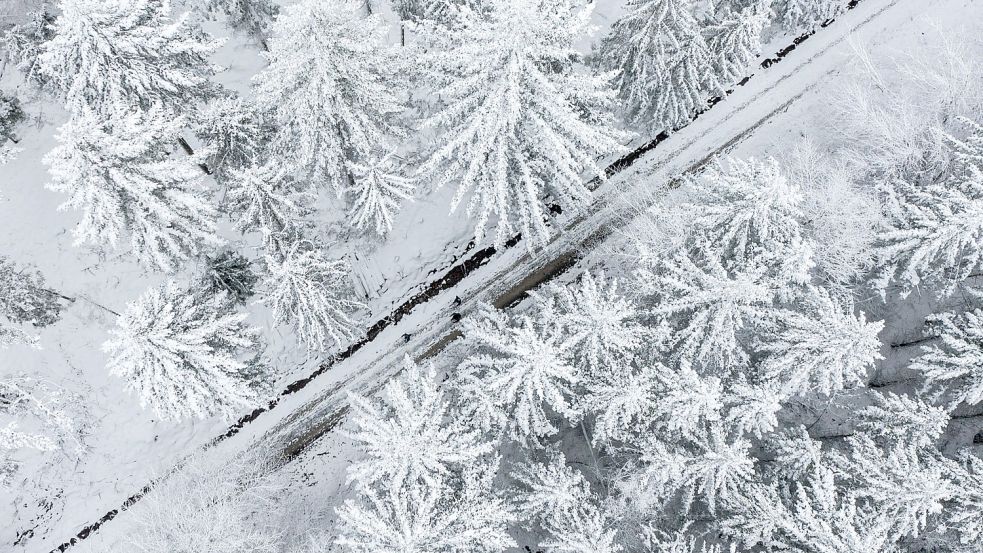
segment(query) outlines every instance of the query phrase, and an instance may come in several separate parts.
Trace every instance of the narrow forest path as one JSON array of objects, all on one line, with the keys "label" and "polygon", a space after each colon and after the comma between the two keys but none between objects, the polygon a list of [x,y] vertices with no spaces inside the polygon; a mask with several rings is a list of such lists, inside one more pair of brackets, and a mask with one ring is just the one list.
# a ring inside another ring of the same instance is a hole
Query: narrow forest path
[{"label": "narrow forest path", "polygon": [[[635,213],[643,211],[642,200],[652,198],[652,183],[664,190],[679,175],[698,171],[717,155],[725,154],[809,92],[825,83],[830,75],[841,70],[850,39],[867,40],[884,35],[905,22],[957,0],[853,0],[850,11],[814,34],[799,38],[776,56],[765,59],[756,72],[724,99],[715,103],[686,127],[669,136],[661,135],[610,165],[607,181],[597,183],[594,203],[581,214],[559,214],[554,221],[555,237],[546,245],[531,253],[517,236],[503,250],[470,248],[465,258],[367,330],[367,337],[319,366],[314,373],[291,384],[266,406],[246,415],[205,446],[217,455],[233,456],[262,444],[263,449],[288,461],[343,422],[347,409],[347,391],[370,394],[400,370],[398,361],[407,353],[417,353],[419,359],[435,355],[458,336],[457,326],[460,316],[487,302],[501,309],[522,298],[528,291],[572,266],[586,248],[607,238],[625,218],[624,207],[628,197]],[[71,531],[74,536],[60,544],[53,539],[54,532],[32,533],[21,544],[37,551],[64,551],[83,540],[152,491],[156,482],[150,482],[89,524]]]}]

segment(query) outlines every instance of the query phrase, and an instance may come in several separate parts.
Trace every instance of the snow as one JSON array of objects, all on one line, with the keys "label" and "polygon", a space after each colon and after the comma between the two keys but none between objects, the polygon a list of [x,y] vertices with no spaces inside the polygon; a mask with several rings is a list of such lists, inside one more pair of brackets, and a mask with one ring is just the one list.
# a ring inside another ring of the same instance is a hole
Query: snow
[{"label": "snow", "polygon": [[[456,287],[427,302],[352,356],[209,452],[220,459],[258,447],[273,449],[318,426],[345,404],[342,388],[370,394],[394,371],[404,353],[421,354],[450,329],[452,312],[466,312],[481,300],[491,301],[548,261],[634,211],[639,190],[657,193],[679,172],[707,161],[707,156],[723,153],[761,158],[780,155],[802,137],[822,145],[834,143],[837,134],[828,125],[828,95],[845,72],[843,66],[854,41],[864,43],[879,57],[938,41],[937,27],[956,28],[983,17],[983,5],[972,0],[866,0],[812,38],[779,63],[759,73],[746,85],[621,174],[601,185],[595,206],[583,217],[564,213],[555,224],[571,226],[542,250],[528,255],[521,246],[503,252]],[[78,459],[60,460],[37,485],[36,497],[24,505],[0,505],[0,527],[0,543],[13,544],[22,531],[33,530],[18,546],[25,551],[48,551],[111,509],[226,429],[228,423],[217,418],[179,423],[162,421],[138,407],[138,398],[125,392],[122,380],[110,376],[101,346],[116,322],[109,310],[123,312],[125,304],[164,280],[164,276],[143,270],[123,252],[103,255],[72,245],[77,213],[57,209],[66,197],[43,188],[48,179],[40,159],[55,146],[54,133],[66,115],[49,101],[39,100],[27,106],[29,114],[38,116],[39,125],[20,127],[19,157],[0,169],[0,250],[18,262],[37,265],[53,289],[76,299],[65,311],[62,321],[40,332],[42,351],[16,346],[0,351],[0,370],[40,375],[85,397],[93,412],[84,440],[88,450]],[[381,245],[354,238],[331,245],[330,253],[348,257],[368,298],[367,321],[378,320],[463,256],[474,226],[462,210],[448,214],[454,187],[446,187],[407,204],[394,218],[392,234]],[[283,469],[297,485],[293,492],[332,521],[332,508],[350,493],[343,473],[356,455],[350,439],[331,431]],[[297,348],[287,329],[274,327],[271,312],[251,304],[249,322],[265,329],[266,358],[281,371],[276,388],[312,370],[322,360]],[[218,79],[241,92],[262,64],[251,41],[234,37],[219,51],[218,62],[231,68]],[[128,518],[125,513],[85,542],[90,551],[104,551],[127,536]],[[917,328],[917,321],[933,307],[920,307],[918,313],[898,315],[882,336],[889,340]],[[617,17],[618,2],[603,1],[594,20],[605,25]],[[606,242],[574,270],[603,263],[604,252],[618,249]],[[255,246],[255,237],[240,239],[227,222],[221,234],[239,243]],[[788,37],[776,37],[764,52],[776,50]],[[883,366],[893,366],[899,353],[891,352]],[[0,80],[4,88],[13,87],[13,75]],[[215,25],[209,29],[221,37],[228,33]],[[455,296],[465,300],[462,306],[453,305]]]}]

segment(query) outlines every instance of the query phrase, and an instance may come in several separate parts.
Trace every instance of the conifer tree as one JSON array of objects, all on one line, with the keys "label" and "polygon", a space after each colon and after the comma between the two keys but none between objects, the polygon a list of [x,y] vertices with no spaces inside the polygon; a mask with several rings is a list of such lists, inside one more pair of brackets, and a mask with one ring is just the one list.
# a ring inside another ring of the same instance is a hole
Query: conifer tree
[{"label": "conifer tree", "polygon": [[260,401],[263,384],[256,367],[239,358],[256,349],[258,331],[245,325],[246,314],[229,312],[230,305],[225,295],[202,296],[183,290],[171,281],[160,287],[152,288],[127,307],[103,348],[109,355],[109,372],[126,380],[126,387],[137,392],[142,406],[149,406],[163,419],[203,418],[214,415],[229,417],[241,410],[253,407]]},{"label": "conifer tree", "polygon": [[713,63],[718,83],[724,87],[733,86],[749,74],[752,64],[761,54],[761,35],[763,30],[769,23],[771,13],[768,4],[769,0],[754,0],[744,7],[733,6],[727,3],[721,3],[714,14],[713,23],[706,29],[707,43],[713,59]]},{"label": "conifer tree", "polygon": [[339,196],[351,185],[348,164],[368,158],[375,147],[384,145],[400,132],[396,117],[401,110],[398,85],[394,78],[393,55],[382,45],[386,30],[379,16],[362,17],[362,3],[345,0],[303,0],[284,9],[274,25],[267,68],[255,78],[257,107],[268,114],[275,131],[268,157],[282,160],[287,170],[298,177],[333,189]]},{"label": "conifer tree", "polygon": [[407,356],[404,361],[404,372],[399,380],[391,380],[385,388],[381,405],[377,406],[365,398],[350,395],[356,429],[349,434],[359,448],[366,454],[367,458],[353,463],[348,469],[348,481],[356,480],[362,486],[379,483],[396,488],[400,488],[405,480],[423,479],[429,486],[438,487],[442,479],[449,477],[452,469],[475,461],[481,456],[491,452],[491,444],[480,441],[478,429],[468,429],[449,419],[448,406],[443,394],[438,388],[433,368],[421,369]]},{"label": "conifer tree", "polygon": [[356,313],[363,308],[363,304],[355,295],[351,287],[349,269],[345,261],[328,259],[324,252],[313,242],[301,239],[285,246],[284,251],[267,253],[266,261],[268,272],[263,284],[266,294],[261,301],[270,307],[278,324],[289,323],[293,326],[299,343],[314,351],[343,347],[360,335],[361,331]]},{"label": "conifer tree", "polygon": [[222,43],[212,40],[189,21],[186,15],[172,19],[170,0],[135,0],[123,2],[111,0],[60,0],[61,12],[52,25],[53,37],[42,45],[39,60],[39,70],[65,96],[70,112],[92,111],[104,117],[138,108],[142,110],[161,109],[170,114],[184,114],[189,106],[199,103],[214,93],[214,85],[208,81],[218,69],[208,59]]},{"label": "conifer tree", "polygon": [[59,301],[60,296],[47,288],[43,277],[40,272],[18,267],[8,258],[0,256],[0,315],[16,325],[26,323],[39,328],[53,324],[60,318],[62,307]]},{"label": "conifer tree", "polygon": [[883,267],[882,277],[878,283],[883,290],[893,277],[907,291],[926,281],[942,283],[947,293],[983,264],[983,127],[970,120],[964,120],[971,134],[964,142],[946,135],[943,139],[949,143],[954,158],[952,171],[935,182],[924,184],[908,184],[901,187],[902,201],[891,225],[880,237],[879,254]]},{"label": "conifer tree", "polygon": [[437,551],[452,553],[501,553],[516,544],[507,531],[507,524],[514,518],[507,503],[492,492],[491,482],[497,463],[465,470],[458,482],[436,481],[434,485],[422,480],[404,480],[402,487],[383,486],[363,488],[357,500],[349,500],[336,511],[342,524],[341,531],[336,543],[353,553],[429,553]]},{"label": "conifer tree", "polygon": [[463,331],[468,344],[478,350],[459,367],[457,378],[462,407],[486,429],[501,430],[514,439],[525,442],[555,433],[557,429],[551,419],[553,414],[571,417],[575,416],[571,398],[573,387],[579,378],[575,367],[569,363],[562,330],[549,322],[549,317],[532,318],[524,315],[511,319],[490,307],[465,322]]},{"label": "conifer tree", "polygon": [[812,31],[828,20],[832,19],[845,10],[847,4],[846,0],[773,0],[773,8],[777,19],[785,29],[791,32]]},{"label": "conifer tree", "polygon": [[227,210],[235,222],[236,228],[242,232],[260,231],[268,243],[273,235],[296,229],[305,215],[310,211],[308,205],[313,201],[313,193],[300,189],[300,184],[271,163],[261,164],[254,160],[248,166],[230,171],[226,196]]},{"label": "conifer tree", "polygon": [[392,229],[393,219],[400,207],[401,202],[412,198],[414,191],[413,180],[398,175],[392,163],[392,154],[376,159],[372,159],[366,163],[349,163],[353,178],[353,184],[349,191],[354,197],[350,210],[353,224],[358,228],[371,227],[379,237],[385,237]]},{"label": "conifer tree", "polygon": [[689,0],[630,0],[625,15],[616,22],[600,47],[599,56],[604,67],[618,72],[616,85],[628,119],[634,123],[656,132],[664,130],[670,132],[688,123],[697,112],[705,108],[710,97],[721,89],[715,75],[713,56],[693,12],[693,6]]},{"label": "conifer tree", "polygon": [[608,75],[595,76],[577,70],[573,62],[579,59],[573,45],[588,29],[589,9],[575,9],[571,2],[540,2],[536,0],[493,0],[482,3],[479,11],[462,6],[448,24],[425,27],[423,39],[429,52],[419,61],[438,102],[437,111],[423,123],[439,133],[439,141],[420,171],[434,178],[438,187],[454,181],[458,188],[451,205],[452,211],[465,201],[469,215],[476,215],[475,236],[479,242],[495,217],[495,243],[498,247],[520,231],[531,246],[548,238],[544,197],[548,195],[567,210],[582,206],[590,196],[583,176],[602,175],[597,158],[622,150],[623,133],[615,130],[607,109],[613,97]]},{"label": "conifer tree", "polygon": [[879,352],[881,345],[878,335],[884,327],[883,322],[867,322],[864,314],[854,315],[852,304],[842,306],[827,292],[820,288],[808,287],[802,297],[799,311],[783,310],[777,318],[775,326],[765,333],[757,350],[766,356],[759,367],[765,378],[780,381],[784,394],[793,395],[814,392],[829,395],[849,387],[866,385],[867,372],[881,356]]},{"label": "conifer tree", "polygon": [[929,388],[935,388],[937,392],[944,392],[951,397],[951,404],[955,405],[962,402],[975,404],[983,402],[983,310],[977,309],[960,314],[944,314],[931,317],[928,323],[940,332],[940,342],[923,348],[923,353],[910,365],[911,369],[921,372],[926,379]]},{"label": "conifer tree", "polygon": [[45,157],[52,179],[49,189],[70,194],[62,209],[72,208],[81,210],[82,218],[75,230],[76,242],[116,248],[124,235],[128,233],[135,256],[148,266],[171,270],[207,246],[222,244],[216,233],[217,211],[202,188],[202,175],[192,159],[170,155],[170,145],[184,125],[184,119],[156,109],[146,112],[132,113],[108,123],[89,110],[77,114],[62,127],[58,136],[59,145]]}]

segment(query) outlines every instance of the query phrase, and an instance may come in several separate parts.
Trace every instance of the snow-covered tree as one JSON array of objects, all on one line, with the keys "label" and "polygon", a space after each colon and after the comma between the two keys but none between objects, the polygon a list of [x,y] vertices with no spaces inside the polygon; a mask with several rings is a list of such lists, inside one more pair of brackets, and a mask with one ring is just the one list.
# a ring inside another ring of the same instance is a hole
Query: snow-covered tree
[{"label": "snow-covered tree", "polygon": [[291,323],[296,333],[298,342],[315,351],[343,347],[360,335],[361,331],[356,313],[364,307],[352,289],[350,279],[350,269],[344,261],[329,259],[317,245],[307,240],[297,240],[280,252],[268,253],[266,259],[268,273],[263,283],[266,293],[261,302],[272,308],[277,324]]},{"label": "snow-covered tree", "polygon": [[771,14],[768,4],[770,0],[754,0],[745,7],[735,7],[725,2],[720,4],[713,16],[713,22],[706,30],[707,42],[713,61],[713,65],[718,83],[724,87],[732,86],[749,75],[753,63],[761,54],[761,35],[763,30],[769,23]]},{"label": "snow-covered tree", "polygon": [[720,379],[714,376],[703,376],[696,372],[685,357],[674,371],[657,363],[649,365],[646,372],[651,373],[659,383],[653,408],[653,416],[658,425],[674,435],[691,436],[698,434],[708,423],[712,423],[720,419],[724,404],[723,392]]},{"label": "snow-covered tree", "polygon": [[594,441],[604,443],[613,440],[625,440],[643,433],[654,416],[655,406],[661,405],[661,390],[656,372],[648,367],[635,367],[627,363],[587,381],[580,399],[580,409],[594,417]]},{"label": "snow-covered tree", "polygon": [[115,247],[127,232],[136,258],[150,266],[171,270],[207,246],[222,244],[215,232],[217,212],[202,188],[202,175],[191,158],[170,155],[170,142],[184,125],[184,120],[159,110],[130,114],[109,123],[87,110],[76,115],[62,127],[58,136],[59,145],[44,158],[52,178],[49,189],[70,194],[62,209],[72,208],[82,210],[82,219],[74,231],[76,242]]},{"label": "snow-covered tree", "polygon": [[922,448],[909,444],[886,448],[880,446],[865,434],[847,438],[848,449],[844,452],[831,453],[832,464],[838,476],[842,478],[857,497],[867,502],[888,518],[891,533],[896,539],[906,536],[915,537],[925,530],[933,518],[943,511],[944,505],[956,495],[957,490],[951,475],[953,462],[941,456],[939,451],[932,448]]},{"label": "snow-covered tree", "polygon": [[758,382],[749,382],[743,378],[738,378],[735,382],[731,383],[727,400],[727,408],[726,421],[735,435],[753,435],[759,439],[777,428],[779,423],[777,415],[788,396],[783,392],[778,384],[772,381]]},{"label": "snow-covered tree", "polygon": [[919,399],[903,395],[875,393],[872,397],[873,404],[858,411],[860,421],[857,426],[859,430],[874,438],[882,438],[892,445],[908,447],[930,447],[940,438],[949,421],[949,414],[942,408],[930,405]]},{"label": "snow-covered tree", "polygon": [[956,550],[962,553],[968,553],[983,546],[983,459],[968,454],[963,456],[959,463],[961,470],[957,472],[956,481],[957,492],[954,498],[946,507],[944,514],[944,525],[957,533],[959,546]]},{"label": "snow-covered tree", "polygon": [[883,266],[883,276],[878,284],[883,288],[892,277],[907,289],[915,287],[925,280],[940,282],[949,291],[983,264],[983,127],[970,120],[964,120],[971,133],[967,139],[962,141],[947,135],[942,138],[952,145],[954,161],[951,173],[934,182],[926,184],[908,184],[901,187],[902,201],[899,206],[900,210],[880,237],[879,253]]},{"label": "snow-covered tree", "polygon": [[37,9],[25,14],[24,21],[18,22],[7,29],[2,35],[2,46],[8,58],[15,67],[23,73],[27,82],[43,87],[47,80],[40,70],[39,57],[42,51],[42,45],[52,39],[53,33],[52,25],[55,19],[45,4]]},{"label": "snow-covered tree", "polygon": [[932,316],[928,323],[938,331],[940,338],[939,343],[923,347],[923,353],[912,362],[910,369],[923,373],[929,387],[950,395],[952,405],[962,402],[970,404],[983,403],[983,310],[977,309],[960,314],[945,314]]},{"label": "snow-covered tree", "polygon": [[586,271],[575,285],[552,287],[547,293],[553,294],[558,310],[557,324],[563,326],[568,334],[567,339],[573,359],[587,371],[598,372],[605,365],[629,357],[633,351],[639,349],[647,338],[651,338],[653,334],[637,321],[641,315],[635,303],[627,299],[619,290],[619,282],[615,279],[608,279],[602,271],[596,277]]},{"label": "snow-covered tree", "polygon": [[151,493],[131,509],[130,518],[135,524],[125,537],[127,549],[150,553],[280,553],[280,528],[276,520],[263,515],[278,510],[276,494],[283,488],[270,473],[268,462],[247,456],[232,459],[222,458],[220,462],[197,455],[188,460],[181,468],[158,482]]},{"label": "snow-covered tree", "polygon": [[485,429],[500,429],[516,440],[526,442],[555,433],[557,429],[551,420],[554,415],[575,417],[572,401],[573,386],[579,379],[577,369],[570,363],[563,330],[552,323],[549,317],[518,316],[514,320],[488,306],[475,316],[465,320],[463,331],[467,343],[476,350],[457,370],[459,402]]},{"label": "snow-covered tree", "polygon": [[695,436],[689,440],[667,444],[654,440],[646,447],[642,456],[644,478],[665,494],[663,498],[667,500],[673,495],[679,493],[686,511],[692,510],[695,500],[699,499],[712,515],[716,513],[718,506],[724,507],[740,501],[744,484],[755,481],[754,467],[755,461],[749,454],[751,443],[741,438],[732,438],[725,435],[719,425],[711,425],[702,436]]},{"label": "snow-covered tree", "polygon": [[212,17],[224,16],[226,24],[234,30],[251,35],[260,41],[264,48],[268,47],[266,41],[270,34],[271,27],[279,12],[279,5],[271,0],[194,0],[198,8]]},{"label": "snow-covered tree", "polygon": [[423,480],[404,480],[402,487],[383,486],[361,490],[359,500],[349,500],[336,511],[343,525],[336,543],[352,553],[500,553],[516,544],[507,531],[507,524],[514,519],[507,503],[492,492],[492,479],[497,462],[491,466],[480,466],[466,470],[455,484],[438,479],[434,486]]},{"label": "snow-covered tree", "polygon": [[597,163],[598,157],[622,150],[623,133],[615,129],[607,109],[613,98],[608,75],[594,76],[573,66],[579,55],[572,46],[589,29],[589,8],[575,8],[572,2],[541,2],[537,0],[488,0],[478,12],[463,6],[449,24],[426,26],[423,38],[428,50],[420,62],[438,101],[436,112],[423,123],[439,133],[437,145],[420,170],[435,179],[437,187],[454,181],[458,189],[451,203],[452,211],[467,199],[468,215],[476,215],[475,234],[478,242],[484,237],[490,218],[495,217],[495,244],[499,246],[520,231],[530,246],[549,237],[543,200],[546,195],[566,209],[582,206],[590,196],[584,175],[605,177]]},{"label": "snow-covered tree", "polygon": [[54,36],[40,47],[39,70],[65,96],[70,112],[92,111],[105,117],[137,108],[144,110],[155,108],[173,114],[186,113],[189,107],[211,96],[215,86],[209,81],[218,69],[208,59],[222,43],[210,39],[185,16],[172,19],[170,0],[60,0],[61,12],[52,25]]},{"label": "snow-covered tree", "polygon": [[209,169],[219,182],[224,183],[232,171],[241,170],[254,164],[261,157],[262,141],[268,137],[270,131],[255,111],[254,106],[248,104],[240,98],[227,96],[215,99],[204,106],[194,122],[194,131],[198,138],[205,144],[208,155],[206,162]]},{"label": "snow-covered tree", "polygon": [[777,268],[779,272],[787,272],[793,280],[803,281],[806,270],[811,266],[809,246],[802,241],[800,226],[802,194],[798,186],[788,181],[776,160],[770,159],[760,162],[754,159],[729,158],[724,162],[716,161],[704,173],[686,180],[686,200],[674,209],[683,211],[690,219],[691,242],[694,249],[722,262],[726,268],[740,267],[756,257]]},{"label": "snow-covered tree", "polygon": [[230,304],[225,295],[203,296],[179,288],[173,280],[161,286],[150,289],[127,307],[103,348],[109,355],[109,372],[126,380],[126,388],[137,391],[142,406],[149,406],[163,419],[202,418],[213,415],[230,417],[238,411],[256,406],[262,396],[262,374],[252,362],[240,360],[256,348],[258,331],[244,324],[248,314],[230,312]]},{"label": "snow-covered tree", "polygon": [[268,114],[276,131],[270,147],[270,157],[278,160],[288,170],[316,184],[329,186],[339,195],[351,184],[348,164],[368,158],[374,149],[384,145],[400,132],[396,115],[402,110],[392,55],[383,45],[386,29],[378,15],[363,17],[363,4],[348,0],[303,0],[283,9],[274,26],[268,67],[255,77],[256,101],[259,110]]},{"label": "snow-covered tree", "polygon": [[241,169],[235,169],[230,172],[225,200],[227,211],[234,220],[237,229],[243,232],[260,231],[267,242],[274,235],[295,229],[305,215],[309,214],[314,198],[313,192],[301,189],[301,183],[286,175],[281,168],[271,163],[262,164],[255,160]]},{"label": "snow-covered tree", "polygon": [[392,228],[393,219],[403,201],[412,199],[415,188],[412,179],[399,175],[392,163],[392,154],[375,159],[374,158],[363,164],[353,162],[349,164],[354,182],[347,192],[354,196],[350,209],[350,214],[353,223],[357,228],[370,227],[380,236],[385,236]]},{"label": "snow-covered tree", "polygon": [[688,0],[629,0],[625,15],[614,24],[610,34],[602,42],[599,53],[602,66],[618,72],[616,83],[627,117],[633,122],[653,131],[671,131],[688,123],[696,113],[706,107],[708,99],[720,90],[714,67],[714,58],[693,12],[693,4]]},{"label": "snow-covered tree", "polygon": [[773,0],[772,5],[776,18],[786,30],[793,32],[813,31],[826,21],[835,17],[844,11],[848,0]]},{"label": "snow-covered tree", "polygon": [[201,279],[205,293],[209,295],[224,293],[235,302],[244,305],[250,297],[254,296],[258,277],[253,271],[252,262],[234,250],[224,249],[217,254],[206,258],[205,265]]},{"label": "snow-covered tree", "polygon": [[71,395],[67,391],[32,377],[8,374],[0,377],[0,489],[5,486],[18,468],[18,464],[11,455],[18,450],[29,449],[45,452],[61,449],[71,452],[79,452],[83,446],[79,438],[80,419],[85,418],[85,411],[81,400]]},{"label": "snow-covered tree", "polygon": [[7,140],[13,139],[13,133],[15,126],[23,120],[25,116],[19,100],[16,96],[10,95],[0,91],[0,146],[4,146]]},{"label": "snow-covered tree", "polygon": [[402,377],[387,383],[379,407],[363,397],[350,395],[355,429],[348,435],[367,457],[354,463],[348,467],[348,479],[364,486],[376,483],[398,488],[407,480],[422,479],[431,487],[439,486],[441,480],[447,478],[453,468],[476,461],[481,456],[491,452],[491,444],[480,440],[478,429],[469,429],[448,418],[448,404],[438,386],[432,366],[422,369],[406,356]]},{"label": "snow-covered tree", "polygon": [[701,264],[683,252],[666,259],[653,273],[643,269],[639,273],[643,290],[656,295],[653,313],[669,321],[674,329],[673,338],[680,355],[705,365],[727,368],[735,364],[747,364],[751,332],[757,326],[774,319],[778,312],[773,303],[776,292],[776,282],[765,274],[766,269],[759,265],[740,271],[727,271],[717,260],[709,259]]},{"label": "snow-covered tree", "polygon": [[813,392],[829,395],[846,388],[866,385],[868,371],[881,356],[879,352],[881,345],[878,335],[884,327],[883,322],[868,322],[863,313],[855,315],[852,305],[842,305],[822,288],[808,287],[801,298],[800,311],[782,310],[774,327],[765,333],[757,350],[766,356],[759,366],[764,378],[777,380],[786,395],[806,394]]},{"label": "snow-covered tree", "polygon": [[814,553],[842,553],[848,551],[886,552],[894,550],[895,541],[891,534],[891,519],[886,513],[881,512],[838,484],[833,471],[827,468],[817,468],[805,483],[797,483],[790,497],[782,497],[776,490],[763,486],[756,486],[740,510],[723,521],[725,532],[738,538],[749,548],[759,544],[769,547],[779,547],[787,550]]},{"label": "snow-covered tree", "polygon": [[47,288],[40,272],[18,267],[6,257],[0,256],[0,315],[15,324],[28,323],[35,327],[44,327],[52,324],[60,318],[62,306],[59,302],[60,296]]}]

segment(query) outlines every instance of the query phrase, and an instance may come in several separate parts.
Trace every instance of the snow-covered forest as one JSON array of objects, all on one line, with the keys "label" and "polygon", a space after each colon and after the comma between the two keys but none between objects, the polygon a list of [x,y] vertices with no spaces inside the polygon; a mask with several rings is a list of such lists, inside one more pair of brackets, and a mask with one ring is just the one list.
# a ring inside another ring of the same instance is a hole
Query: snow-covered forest
[{"label": "snow-covered forest", "polygon": [[0,3],[0,501],[0,551],[122,553],[855,553],[983,553],[983,4],[977,0],[6,0]]}]

